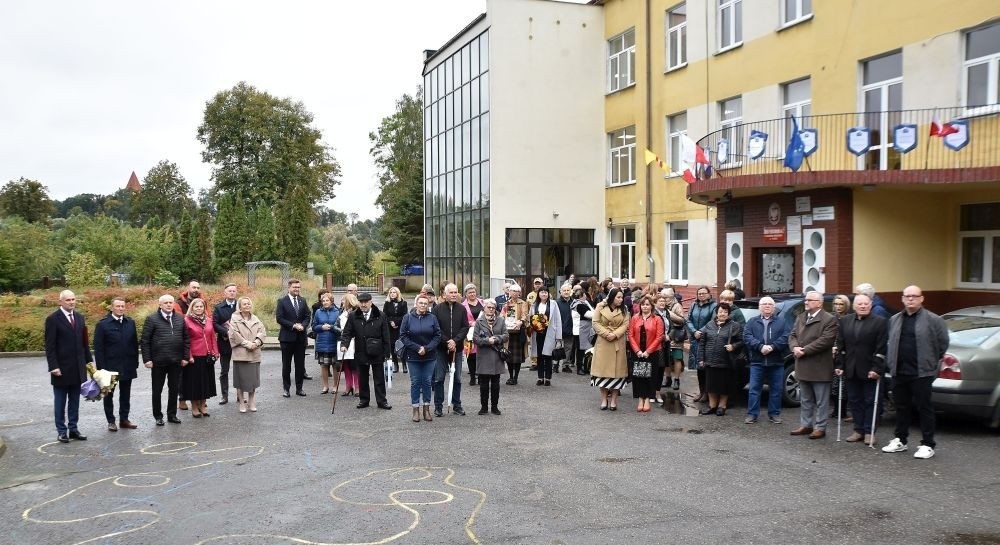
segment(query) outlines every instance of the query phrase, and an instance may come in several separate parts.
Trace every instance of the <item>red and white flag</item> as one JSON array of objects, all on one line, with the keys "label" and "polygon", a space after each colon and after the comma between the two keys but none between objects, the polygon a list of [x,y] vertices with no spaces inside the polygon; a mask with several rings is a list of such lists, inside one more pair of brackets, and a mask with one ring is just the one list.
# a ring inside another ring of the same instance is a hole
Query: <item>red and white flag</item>
[{"label": "red and white flag", "polygon": [[688,183],[694,183],[697,178],[695,173],[698,164],[707,165],[711,165],[705,154],[703,149],[699,146],[685,133],[682,138],[681,160],[685,167],[682,173],[684,180]]},{"label": "red and white flag", "polygon": [[947,135],[959,132],[959,129],[949,123],[941,123],[939,119],[935,116],[934,116],[931,123],[929,136],[945,137]]}]

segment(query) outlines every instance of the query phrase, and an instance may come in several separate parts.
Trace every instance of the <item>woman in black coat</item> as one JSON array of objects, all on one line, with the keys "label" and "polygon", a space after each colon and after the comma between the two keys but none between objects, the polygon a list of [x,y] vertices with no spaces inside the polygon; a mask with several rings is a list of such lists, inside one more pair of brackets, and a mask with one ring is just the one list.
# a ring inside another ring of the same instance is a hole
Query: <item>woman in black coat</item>
[{"label": "woman in black coat", "polygon": [[[382,309],[389,326],[390,340],[390,346],[394,346],[400,335],[400,328],[403,319],[408,312],[407,302],[403,300],[399,289],[395,287],[391,287],[388,291],[386,300]],[[391,356],[393,363],[393,373],[398,372],[402,361],[402,368],[404,373],[407,373],[407,367],[405,357],[399,357],[393,348]]]},{"label": "woman in black coat", "polygon": [[708,398],[708,406],[699,412],[703,415],[714,413],[719,416],[725,415],[727,407],[729,393],[734,379],[734,367],[732,359],[743,350],[743,325],[730,318],[731,306],[727,303],[718,303],[715,319],[711,321],[700,330],[699,347],[699,368],[705,369]]}]

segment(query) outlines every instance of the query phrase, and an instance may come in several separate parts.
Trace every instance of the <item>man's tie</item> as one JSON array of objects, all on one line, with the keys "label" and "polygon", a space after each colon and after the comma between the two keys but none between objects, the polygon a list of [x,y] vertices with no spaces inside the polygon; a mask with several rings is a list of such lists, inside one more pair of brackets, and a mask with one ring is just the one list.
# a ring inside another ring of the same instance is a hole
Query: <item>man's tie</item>
[{"label": "man's tie", "polygon": [[296,313],[297,313],[298,309],[298,302],[297,297],[293,296],[292,299],[293,308]]},{"label": "man's tie", "polygon": [[72,311],[68,316],[69,317],[69,321],[71,325],[71,326],[75,331],[75,322]]}]

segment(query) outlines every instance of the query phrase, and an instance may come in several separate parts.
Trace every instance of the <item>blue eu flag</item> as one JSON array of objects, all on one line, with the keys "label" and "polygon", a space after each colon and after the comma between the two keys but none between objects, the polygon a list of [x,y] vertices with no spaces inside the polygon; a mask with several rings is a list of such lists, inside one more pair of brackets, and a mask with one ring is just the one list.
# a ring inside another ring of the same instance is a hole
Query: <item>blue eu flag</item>
[{"label": "blue eu flag", "polygon": [[799,127],[797,121],[794,116],[791,116],[793,127],[791,137],[786,149],[784,160],[784,166],[789,168],[793,171],[797,171],[802,165],[804,154],[804,146],[799,133]]}]

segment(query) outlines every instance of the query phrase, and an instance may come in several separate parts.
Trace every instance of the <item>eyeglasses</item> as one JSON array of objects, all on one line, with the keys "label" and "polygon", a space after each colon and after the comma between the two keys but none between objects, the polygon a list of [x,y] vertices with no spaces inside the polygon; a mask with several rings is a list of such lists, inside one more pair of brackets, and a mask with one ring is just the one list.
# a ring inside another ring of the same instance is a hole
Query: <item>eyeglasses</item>
[{"label": "eyeglasses", "polygon": [[911,299],[921,298],[922,296],[923,295],[915,294],[904,294],[902,298]]}]

